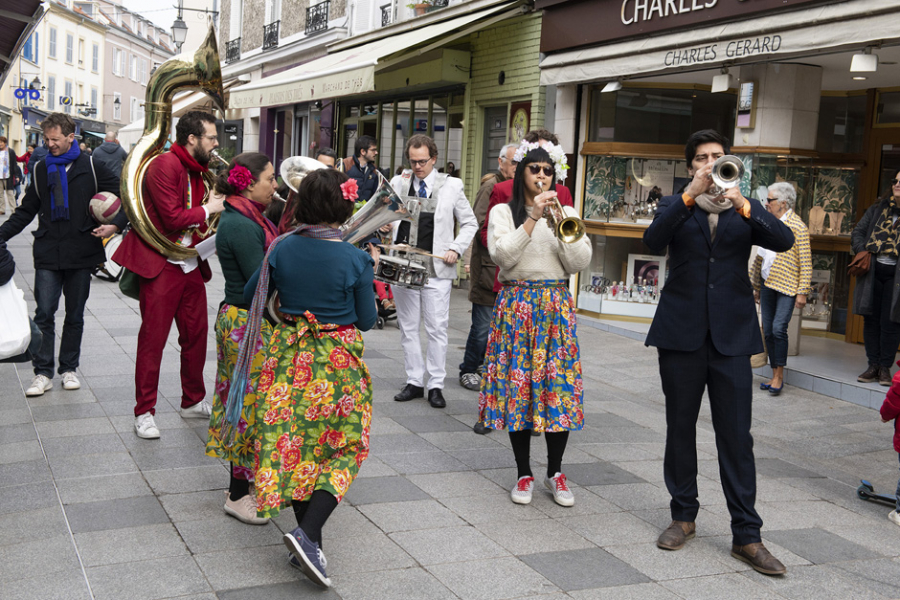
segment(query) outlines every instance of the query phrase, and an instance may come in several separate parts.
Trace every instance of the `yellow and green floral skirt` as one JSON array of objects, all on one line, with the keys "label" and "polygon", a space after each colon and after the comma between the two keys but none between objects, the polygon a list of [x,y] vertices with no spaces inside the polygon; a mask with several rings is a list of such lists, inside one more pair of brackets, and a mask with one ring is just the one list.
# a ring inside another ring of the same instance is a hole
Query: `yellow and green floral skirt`
[{"label": "yellow and green floral skirt", "polygon": [[364,347],[362,335],[355,327],[319,323],[310,312],[274,327],[258,382],[255,484],[259,517],[274,517],[293,501],[306,501],[315,490],[326,490],[340,502],[369,453],[369,433],[372,415],[371,377],[363,360]]},{"label": "yellow and green floral skirt", "polygon": [[222,436],[226,405],[240,345],[246,330],[248,311],[229,304],[223,304],[218,313],[215,325],[217,348],[217,370],[211,417],[206,449],[206,455],[233,462],[235,478],[252,480],[255,458],[254,445],[256,425],[256,384],[264,359],[264,352],[272,332],[272,327],[264,319],[261,329],[261,339],[258,343],[250,369],[250,392],[244,396],[244,403],[236,435],[232,444],[226,446]]}]

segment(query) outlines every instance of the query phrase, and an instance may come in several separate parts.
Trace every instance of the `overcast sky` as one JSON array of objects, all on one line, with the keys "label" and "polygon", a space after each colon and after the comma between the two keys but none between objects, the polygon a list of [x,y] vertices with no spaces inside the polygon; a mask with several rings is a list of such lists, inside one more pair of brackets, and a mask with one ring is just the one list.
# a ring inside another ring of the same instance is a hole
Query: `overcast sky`
[{"label": "overcast sky", "polygon": [[[130,10],[142,15],[167,31],[171,29],[172,24],[177,16],[177,9],[173,7],[178,4],[178,0],[122,0],[122,4]],[[187,7],[200,8],[206,7],[212,9],[215,4],[219,10],[223,1],[205,0],[183,0],[183,6]],[[185,11],[183,18],[190,28],[195,23],[199,24],[204,22],[205,16],[197,12]]]}]

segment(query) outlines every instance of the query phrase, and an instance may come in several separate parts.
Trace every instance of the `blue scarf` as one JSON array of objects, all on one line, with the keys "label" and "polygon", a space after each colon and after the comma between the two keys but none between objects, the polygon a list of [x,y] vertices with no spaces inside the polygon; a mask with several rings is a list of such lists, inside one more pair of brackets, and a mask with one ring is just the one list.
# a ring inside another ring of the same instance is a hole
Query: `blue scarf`
[{"label": "blue scarf", "polygon": [[68,185],[65,167],[78,158],[81,153],[79,146],[73,143],[69,150],[61,156],[55,156],[48,154],[44,160],[47,166],[48,185],[51,196],[51,221],[69,220],[69,206]]}]

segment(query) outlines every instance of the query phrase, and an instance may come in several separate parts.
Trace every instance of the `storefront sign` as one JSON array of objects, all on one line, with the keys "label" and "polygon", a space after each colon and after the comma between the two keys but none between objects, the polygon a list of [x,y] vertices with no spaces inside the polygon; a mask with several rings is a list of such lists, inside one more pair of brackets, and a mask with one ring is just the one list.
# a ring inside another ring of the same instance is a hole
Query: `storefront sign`
[{"label": "storefront sign", "polygon": [[287,82],[253,90],[242,91],[239,87],[230,93],[229,108],[243,108],[267,106],[276,106],[363,93],[374,91],[374,67],[368,67],[330,75],[314,76],[299,81]]},{"label": "storefront sign", "polygon": [[668,67],[679,66],[685,66],[752,56],[769,54],[780,50],[782,43],[782,36],[777,34],[730,41],[726,43],[715,43],[670,51],[665,54],[664,66]]},{"label": "storefront sign", "polygon": [[605,43],[626,38],[640,37],[667,31],[683,29],[687,31],[721,21],[741,19],[763,12],[779,13],[787,10],[805,8],[814,4],[832,3],[837,0],[621,0],[600,2],[589,0],[537,0],[536,7],[544,10],[541,35],[541,51],[545,53]]}]

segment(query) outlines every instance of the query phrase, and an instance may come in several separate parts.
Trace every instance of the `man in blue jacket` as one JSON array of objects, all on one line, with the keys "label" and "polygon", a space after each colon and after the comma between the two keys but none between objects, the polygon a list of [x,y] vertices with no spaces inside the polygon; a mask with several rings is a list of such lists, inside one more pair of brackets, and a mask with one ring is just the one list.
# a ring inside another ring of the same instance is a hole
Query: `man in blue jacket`
[{"label": "man in blue jacket", "polygon": [[763,349],[747,266],[753,244],[778,252],[788,251],[795,241],[792,232],[757,201],[744,198],[736,186],[718,195],[710,177],[715,161],[729,152],[729,140],[711,129],[691,134],[685,152],[689,173],[693,178],[683,194],[663,197],[653,221],[644,234],[644,242],[656,253],[669,252],[669,273],[645,344],[658,347],[660,373],[666,401],[667,434],[663,476],[672,499],[670,505],[673,522],[660,536],[656,545],[665,550],[678,550],[695,535],[698,510],[696,424],[704,390],[708,390],[713,426],[715,431],[721,479],[732,522],[732,556],[751,565],[756,571],[769,575],[783,575],[787,569],[762,545],[760,534],[762,521],[755,508],[756,476],[751,433],[752,375],[749,358]]},{"label": "man in blue jacket", "polygon": [[356,180],[358,187],[358,196],[357,203],[359,207],[365,204],[379,187],[379,180],[376,173],[375,160],[378,154],[376,138],[364,134],[355,141],[355,153],[352,158],[344,160],[345,170],[348,176]]}]

